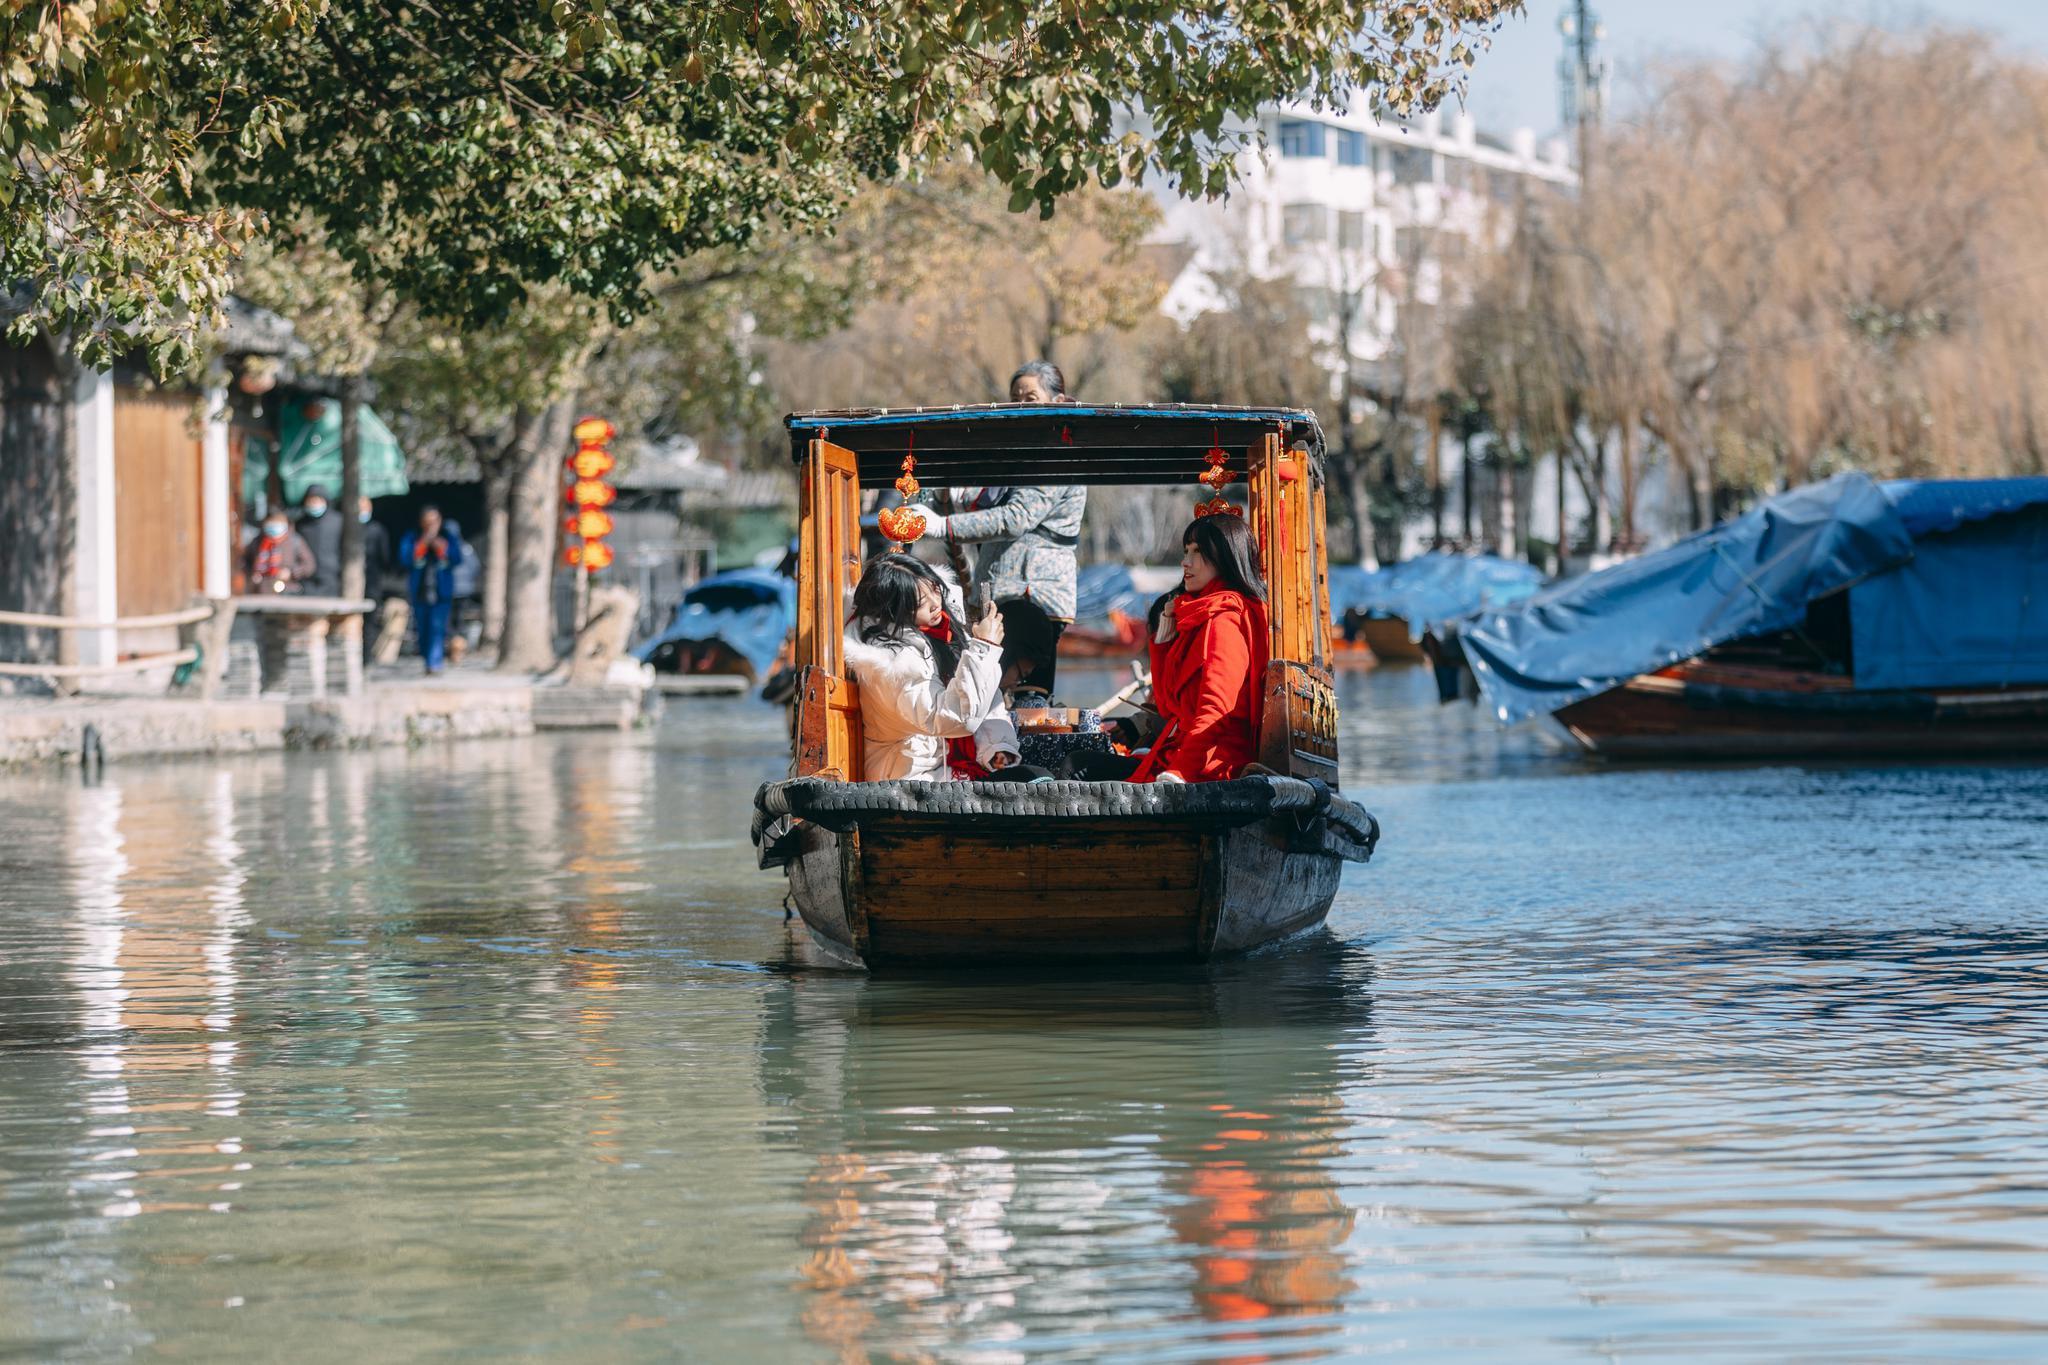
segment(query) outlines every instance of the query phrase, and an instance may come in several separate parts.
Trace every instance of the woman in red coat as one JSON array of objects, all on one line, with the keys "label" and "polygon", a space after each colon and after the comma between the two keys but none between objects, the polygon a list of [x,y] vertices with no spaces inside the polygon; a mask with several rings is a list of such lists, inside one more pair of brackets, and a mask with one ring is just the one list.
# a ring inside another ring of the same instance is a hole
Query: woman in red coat
[{"label": "woman in red coat", "polygon": [[1257,758],[1263,683],[1270,647],[1266,596],[1256,543],[1243,518],[1225,514],[1197,518],[1184,532],[1183,584],[1163,603],[1150,651],[1153,676],[1153,703],[1164,723],[1159,737],[1130,780],[1201,781],[1229,779]]}]

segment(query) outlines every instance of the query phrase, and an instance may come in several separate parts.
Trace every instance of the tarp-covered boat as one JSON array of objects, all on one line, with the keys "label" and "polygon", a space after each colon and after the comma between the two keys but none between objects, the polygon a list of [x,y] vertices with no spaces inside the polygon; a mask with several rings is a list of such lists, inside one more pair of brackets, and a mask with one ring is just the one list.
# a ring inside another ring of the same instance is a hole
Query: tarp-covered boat
[{"label": "tarp-covered boat", "polygon": [[1362,638],[1381,660],[1421,660],[1423,634],[1434,623],[1525,600],[1543,585],[1545,574],[1531,564],[1488,554],[1458,554],[1434,551],[1375,571],[1352,565],[1331,570],[1332,609],[1349,638]]},{"label": "tarp-covered boat", "polygon": [[[1329,912],[1344,861],[1365,861],[1379,836],[1372,817],[1336,792],[1336,709],[1331,677],[1321,433],[1311,413],[1288,409],[1057,404],[813,413],[788,419],[802,494],[797,661],[800,670],[792,777],[759,790],[754,834],[764,865],[787,867],[792,901],[814,939],[832,953],[874,966],[905,963],[998,963],[1047,959],[1206,958],[1240,951],[1319,926]],[[1244,512],[1263,553],[1272,631],[1257,763],[1230,781],[1187,784],[864,781],[859,690],[842,661],[843,607],[860,570],[859,491],[891,485],[913,451],[917,477],[932,486],[1180,484],[1199,498],[1201,474],[1249,485]]]},{"label": "tarp-covered boat", "polygon": [[1078,571],[1075,620],[1060,637],[1059,652],[1062,657],[1126,659],[1140,657],[1147,650],[1146,615],[1152,603],[1181,579],[1178,568],[1133,567],[1114,563],[1083,564]]},{"label": "tarp-covered boat", "polygon": [[1611,756],[1827,754],[2002,754],[2048,750],[2048,478],[1875,482],[1858,472],[1778,495],[1740,517],[1657,552],[1549,589],[1514,608],[1478,613],[1443,630],[1440,654],[1465,670],[1504,723],[1553,714],[1583,746]]},{"label": "tarp-covered boat", "polygon": [[686,592],[666,628],[634,651],[635,658],[654,665],[658,673],[689,675],[730,674],[758,683],[768,677],[796,622],[796,584],[786,576],[765,570],[751,568],[725,571],[705,579]]}]

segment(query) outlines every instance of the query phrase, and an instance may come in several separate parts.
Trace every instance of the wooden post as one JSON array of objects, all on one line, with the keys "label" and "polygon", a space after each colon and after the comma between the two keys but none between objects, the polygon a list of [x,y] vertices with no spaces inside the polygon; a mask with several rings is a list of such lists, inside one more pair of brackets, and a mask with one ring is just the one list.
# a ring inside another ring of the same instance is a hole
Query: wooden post
[{"label": "wooden post", "polygon": [[804,467],[800,495],[801,526],[798,629],[796,660],[799,667],[815,665],[836,676],[842,674],[841,643],[844,599],[858,572],[860,560],[858,469],[853,453],[824,440],[811,441]]},{"label": "wooden post", "polygon": [[845,599],[861,563],[859,466],[852,452],[820,438],[809,443],[800,476],[800,552],[795,660],[799,679],[793,773],[859,780],[862,769],[862,740],[856,690],[844,674],[842,639]]}]

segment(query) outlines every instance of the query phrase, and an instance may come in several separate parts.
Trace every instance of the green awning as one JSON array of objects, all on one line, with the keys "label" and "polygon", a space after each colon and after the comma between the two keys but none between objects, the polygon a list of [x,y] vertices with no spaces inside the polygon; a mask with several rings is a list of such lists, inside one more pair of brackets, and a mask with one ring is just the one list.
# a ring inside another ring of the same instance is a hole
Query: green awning
[{"label": "green awning", "polygon": [[[322,484],[333,499],[341,496],[341,403],[337,400],[312,396],[287,399],[279,416],[282,451],[281,473],[287,504],[299,504],[308,485]],[[387,426],[368,405],[361,407],[359,421],[360,489],[363,496],[375,498],[408,493],[404,453]],[[244,501],[255,502],[264,494],[273,452],[270,442],[252,436],[245,445]]]}]

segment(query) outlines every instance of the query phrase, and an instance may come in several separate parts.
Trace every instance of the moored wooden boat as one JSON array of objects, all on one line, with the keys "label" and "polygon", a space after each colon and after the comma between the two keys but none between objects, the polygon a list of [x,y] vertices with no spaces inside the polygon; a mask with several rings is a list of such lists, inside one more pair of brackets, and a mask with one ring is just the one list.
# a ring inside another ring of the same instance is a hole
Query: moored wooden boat
[{"label": "moored wooden boat", "polygon": [[1782,669],[1722,665],[1703,659],[1635,678],[1621,686],[1557,711],[1556,718],[1589,753],[1608,758],[1911,757],[1998,757],[2048,753],[2048,687],[1856,690],[1846,678]]},{"label": "moored wooden boat", "polygon": [[1426,658],[1421,644],[1411,639],[1409,622],[1404,618],[1396,616],[1365,616],[1359,622],[1359,633],[1376,658],[1383,662],[1421,662]]},{"label": "moored wooden boat", "polygon": [[[1368,859],[1379,833],[1370,816],[1337,794],[1320,434],[1310,414],[1283,409],[1033,407],[997,407],[817,414],[789,419],[803,490],[797,655],[800,672],[792,778],[760,789],[755,833],[765,864],[787,867],[792,902],[816,941],[832,953],[871,965],[1110,959],[1200,959],[1247,950],[1321,925],[1336,894],[1343,862]],[[858,490],[887,485],[914,448],[919,479],[937,485],[1194,483],[1219,454],[1250,491],[1247,514],[1266,561],[1272,634],[1258,768],[1231,781],[1193,784],[862,782],[859,693],[840,660],[841,608],[859,571]]]},{"label": "moored wooden boat", "polygon": [[2048,477],[1878,482],[1851,472],[1777,495],[1733,520],[1647,555],[1553,588],[1516,607],[1452,621],[1432,643],[1446,700],[1464,690],[1461,668],[1504,722],[1552,714],[1588,752],[1610,758],[2015,757],[2048,753],[2048,532]]}]

